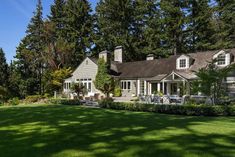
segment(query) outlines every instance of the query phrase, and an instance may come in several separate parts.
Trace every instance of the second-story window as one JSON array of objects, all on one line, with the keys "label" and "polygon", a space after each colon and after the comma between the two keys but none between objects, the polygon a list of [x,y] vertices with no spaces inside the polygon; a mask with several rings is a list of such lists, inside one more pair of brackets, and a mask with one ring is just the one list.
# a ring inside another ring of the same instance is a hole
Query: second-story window
[{"label": "second-story window", "polygon": [[217,65],[225,65],[226,63],[225,59],[225,57],[226,59],[225,54],[220,54],[217,58]]},{"label": "second-story window", "polygon": [[186,59],[180,59],[179,62],[179,68],[186,68]]}]

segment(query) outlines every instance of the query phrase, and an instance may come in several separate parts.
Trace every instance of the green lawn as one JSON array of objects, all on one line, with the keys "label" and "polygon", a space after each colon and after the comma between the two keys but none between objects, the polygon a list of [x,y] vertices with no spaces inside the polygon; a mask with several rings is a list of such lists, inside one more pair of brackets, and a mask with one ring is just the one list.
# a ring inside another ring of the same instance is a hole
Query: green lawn
[{"label": "green lawn", "polygon": [[140,157],[151,156],[155,157],[159,156],[166,157],[230,157],[235,156],[235,117],[192,117],[157,114],[137,112],[130,112],[99,109],[84,108],[76,106],[31,106],[27,107],[0,107],[0,157],[77,157],[104,157],[108,156],[113,157]]}]

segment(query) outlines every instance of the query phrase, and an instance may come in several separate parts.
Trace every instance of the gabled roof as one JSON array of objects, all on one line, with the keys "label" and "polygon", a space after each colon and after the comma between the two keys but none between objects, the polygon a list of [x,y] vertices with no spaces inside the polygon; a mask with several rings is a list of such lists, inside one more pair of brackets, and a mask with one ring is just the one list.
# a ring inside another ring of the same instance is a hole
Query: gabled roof
[{"label": "gabled roof", "polygon": [[163,74],[167,74],[169,73],[176,68],[176,58],[179,56],[171,56],[168,58],[162,59],[148,60],[132,62],[128,62],[116,64],[118,70],[119,76],[117,77],[124,78],[147,78],[152,77]]},{"label": "gabled roof", "polygon": [[[173,71],[177,72],[180,75],[188,79],[195,79],[196,77],[194,73],[196,71],[208,65],[208,62],[212,61],[214,54],[215,54],[221,51],[222,50],[213,50],[215,51],[211,51],[192,53],[186,54],[186,56],[188,56],[193,59],[193,61],[190,66],[189,69],[181,70],[177,70],[176,67],[176,59],[184,54],[174,56],[170,56],[169,58],[150,60],[139,61],[122,63],[113,63],[115,62],[111,63],[114,64],[116,69],[113,71],[116,71],[118,76],[116,76],[124,79],[133,78],[146,78],[159,80]],[[224,51],[228,52],[235,56],[235,48],[231,49],[224,50]],[[232,58],[232,63],[234,63],[234,58]]]},{"label": "gabled roof", "polygon": [[98,65],[98,59],[93,57],[87,57],[96,64]]}]

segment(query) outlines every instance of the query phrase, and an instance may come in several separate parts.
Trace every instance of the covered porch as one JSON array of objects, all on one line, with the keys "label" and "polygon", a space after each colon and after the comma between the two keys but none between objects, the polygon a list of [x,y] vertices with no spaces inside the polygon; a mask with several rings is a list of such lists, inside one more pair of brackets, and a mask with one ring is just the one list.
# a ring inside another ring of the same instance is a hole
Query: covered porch
[{"label": "covered porch", "polygon": [[172,73],[167,75],[163,75],[147,79],[138,80],[137,95],[140,96],[155,96],[153,95],[160,96],[173,97],[173,98],[177,97],[180,98],[184,96],[185,95],[190,95],[190,81],[186,78],[173,71]]}]

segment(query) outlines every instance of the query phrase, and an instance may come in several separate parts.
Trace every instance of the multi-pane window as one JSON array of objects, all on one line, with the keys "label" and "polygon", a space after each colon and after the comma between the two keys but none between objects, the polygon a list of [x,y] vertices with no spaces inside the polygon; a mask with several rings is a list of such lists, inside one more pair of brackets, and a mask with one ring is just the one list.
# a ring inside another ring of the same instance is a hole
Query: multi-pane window
[{"label": "multi-pane window", "polygon": [[78,82],[86,88],[87,92],[91,92],[92,85],[91,82],[92,84],[92,79],[88,78],[83,78],[85,79],[77,79],[77,83]]},{"label": "multi-pane window", "polygon": [[121,81],[121,89],[124,90],[131,90],[131,81]]},{"label": "multi-pane window", "polygon": [[71,87],[71,83],[66,82],[65,84],[64,82],[64,89],[65,89],[69,90]]},{"label": "multi-pane window", "polygon": [[217,59],[217,65],[225,65],[225,58],[226,58],[224,54],[220,54]]},{"label": "multi-pane window", "polygon": [[179,62],[179,67],[182,68],[186,68],[186,59],[180,59]]}]

